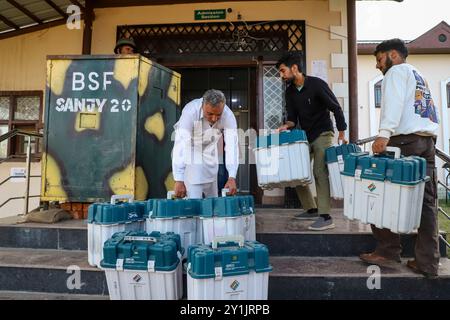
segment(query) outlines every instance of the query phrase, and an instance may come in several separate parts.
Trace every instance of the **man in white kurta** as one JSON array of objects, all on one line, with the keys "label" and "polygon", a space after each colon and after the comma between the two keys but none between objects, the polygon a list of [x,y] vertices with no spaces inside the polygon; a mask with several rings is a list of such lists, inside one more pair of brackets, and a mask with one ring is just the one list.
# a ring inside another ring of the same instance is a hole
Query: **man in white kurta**
[{"label": "man in white kurta", "polygon": [[225,185],[231,195],[235,194],[237,189],[235,181],[239,163],[239,156],[237,126],[236,120],[232,111],[225,103],[225,96],[221,91],[212,89],[205,92],[202,98],[193,100],[186,105],[179,120],[175,125],[175,142],[172,155],[172,169],[175,182],[175,196],[180,197],[197,198],[218,196],[217,174],[219,161],[218,143],[223,134],[225,145],[225,164],[230,177]]}]

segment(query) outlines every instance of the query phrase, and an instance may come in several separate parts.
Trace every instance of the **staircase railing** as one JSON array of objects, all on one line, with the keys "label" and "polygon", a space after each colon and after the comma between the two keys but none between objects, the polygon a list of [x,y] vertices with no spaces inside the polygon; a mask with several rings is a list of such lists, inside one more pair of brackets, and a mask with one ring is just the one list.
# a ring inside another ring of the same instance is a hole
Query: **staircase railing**
[{"label": "staircase railing", "polygon": [[[446,154],[445,152],[436,147],[436,157],[439,158],[447,164],[450,165],[450,155]],[[355,144],[360,145],[364,145],[364,150],[367,151],[366,148],[366,144],[371,142],[375,140],[378,136],[373,136],[368,138],[362,139],[356,141]],[[450,215],[445,211],[438,204],[438,212],[442,214],[448,219],[450,220]],[[450,191],[450,187],[448,186],[438,179],[437,183],[442,186],[446,189],[446,193]],[[445,243],[448,248],[450,248],[450,243],[440,234],[439,236],[441,240]]]},{"label": "staircase railing", "polygon": [[[21,197],[11,197],[1,204],[0,203],[0,208],[10,201],[20,199],[25,199],[24,210],[24,214],[28,214],[29,202],[29,198],[40,197],[40,195],[36,195],[32,196],[29,195],[30,183],[30,178],[35,178],[41,176],[32,175],[30,174],[31,162],[31,138],[33,137],[37,139],[43,138],[42,133],[21,131],[17,129],[14,129],[0,136],[0,143],[8,140],[16,136],[23,136],[27,138],[26,166],[26,171],[25,176],[20,176],[26,178],[26,184],[25,195]],[[1,186],[12,178],[18,178],[10,176],[1,182],[0,181],[0,186]],[[4,161],[8,159],[0,159],[0,163],[4,162]]]}]

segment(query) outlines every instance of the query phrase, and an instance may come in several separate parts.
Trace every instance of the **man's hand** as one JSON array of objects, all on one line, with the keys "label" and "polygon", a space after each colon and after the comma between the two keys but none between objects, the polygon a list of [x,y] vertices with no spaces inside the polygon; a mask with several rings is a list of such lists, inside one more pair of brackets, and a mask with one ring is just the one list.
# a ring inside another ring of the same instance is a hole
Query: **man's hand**
[{"label": "man's hand", "polygon": [[286,125],[283,125],[276,129],[276,132],[280,132],[284,131],[289,130],[289,126],[285,124]]},{"label": "man's hand", "polygon": [[290,121],[288,121],[283,125],[279,127],[279,128],[274,131],[279,132],[280,132],[288,130],[291,128],[295,127],[295,123]]},{"label": "man's hand", "polygon": [[229,189],[229,193],[227,194],[234,195],[237,193],[237,188],[235,179],[230,177],[224,187]]},{"label": "man's hand", "polygon": [[347,144],[348,142],[345,138],[345,131],[339,131],[338,139],[338,143],[339,145],[342,144]]},{"label": "man's hand", "polygon": [[386,149],[389,139],[387,138],[381,137],[377,137],[373,144],[372,145],[372,149],[373,153],[383,153]]},{"label": "man's hand", "polygon": [[183,181],[176,181],[175,184],[174,188],[175,196],[178,198],[182,198],[186,197],[186,189],[185,185]]}]

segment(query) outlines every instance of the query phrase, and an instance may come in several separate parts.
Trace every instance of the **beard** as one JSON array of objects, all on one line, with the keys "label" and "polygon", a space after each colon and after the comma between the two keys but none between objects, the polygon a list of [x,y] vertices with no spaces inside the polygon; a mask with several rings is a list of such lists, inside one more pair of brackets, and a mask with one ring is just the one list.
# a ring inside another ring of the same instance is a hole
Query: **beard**
[{"label": "beard", "polygon": [[389,56],[386,56],[386,60],[385,64],[386,66],[383,70],[383,74],[384,76],[393,65],[393,63]]},{"label": "beard", "polygon": [[293,76],[289,78],[283,78],[283,80],[288,86],[292,84],[295,78]]}]

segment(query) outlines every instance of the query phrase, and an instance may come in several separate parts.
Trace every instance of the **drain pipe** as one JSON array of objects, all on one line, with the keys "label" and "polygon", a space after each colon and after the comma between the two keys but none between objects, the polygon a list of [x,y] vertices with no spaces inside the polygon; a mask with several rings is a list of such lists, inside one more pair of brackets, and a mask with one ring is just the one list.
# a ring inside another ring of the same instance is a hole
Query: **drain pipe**
[{"label": "drain pipe", "polygon": [[29,195],[30,181],[30,177],[31,171],[30,173],[31,161],[31,136],[27,136],[27,140],[28,144],[27,148],[26,165],[27,169],[26,170],[26,184],[25,197],[24,214],[25,216],[28,212],[29,204]]}]

